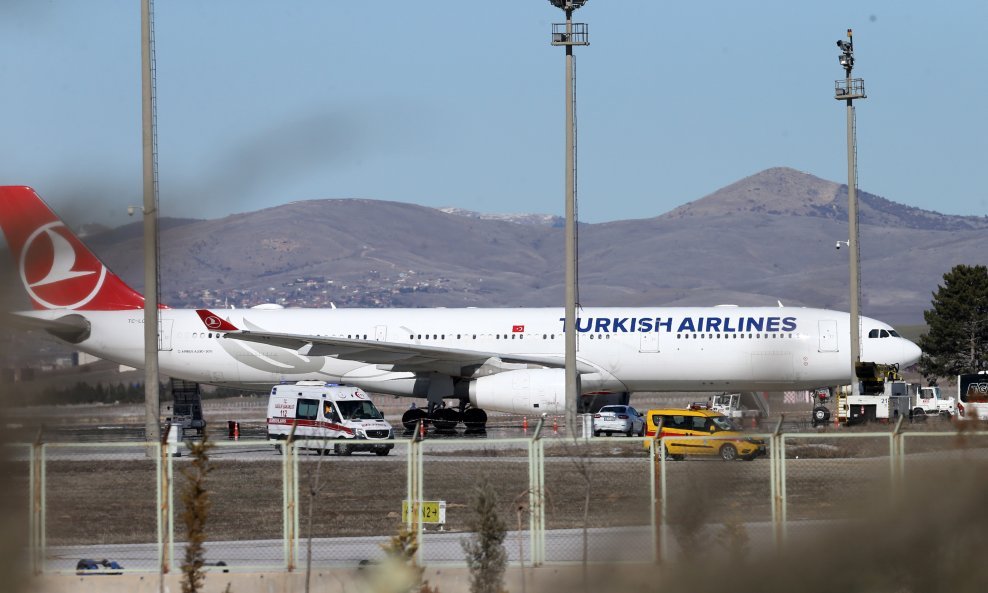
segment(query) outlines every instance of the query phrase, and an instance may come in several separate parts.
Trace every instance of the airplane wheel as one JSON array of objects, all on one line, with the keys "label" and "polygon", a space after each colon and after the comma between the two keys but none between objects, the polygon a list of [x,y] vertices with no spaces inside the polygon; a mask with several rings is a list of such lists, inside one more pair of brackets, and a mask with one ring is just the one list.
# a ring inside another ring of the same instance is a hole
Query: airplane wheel
[{"label": "airplane wheel", "polygon": [[463,412],[462,419],[465,425],[468,430],[485,430],[488,417],[486,413],[483,409],[470,407]]},{"label": "airplane wheel", "polygon": [[427,413],[424,409],[418,408],[410,409],[404,412],[402,416],[402,424],[407,432],[410,432],[414,430],[419,420],[427,418]]},{"label": "airplane wheel", "polygon": [[454,430],[460,419],[460,415],[457,410],[450,408],[440,408],[434,412],[430,420],[437,430],[445,431]]}]

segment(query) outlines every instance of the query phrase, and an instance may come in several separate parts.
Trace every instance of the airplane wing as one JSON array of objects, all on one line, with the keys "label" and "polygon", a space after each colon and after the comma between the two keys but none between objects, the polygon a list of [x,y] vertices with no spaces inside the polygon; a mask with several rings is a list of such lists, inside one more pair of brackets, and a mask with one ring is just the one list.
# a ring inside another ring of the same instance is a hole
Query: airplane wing
[{"label": "airplane wing", "polygon": [[68,314],[56,319],[47,319],[24,314],[11,313],[3,315],[3,319],[12,325],[27,329],[40,329],[71,343],[79,343],[90,336],[90,323],[82,316],[78,314]]},{"label": "airplane wing", "polygon": [[[275,346],[295,351],[304,356],[327,356],[369,364],[390,365],[394,371],[418,371],[431,370],[450,374],[451,369],[462,369],[500,362],[515,364],[529,364],[552,368],[564,368],[565,361],[563,356],[521,355],[382,341],[370,341],[300,334],[242,330],[207,310],[196,310],[208,329],[225,332],[226,338]],[[578,371],[582,373],[595,373],[598,369],[578,361]]]}]

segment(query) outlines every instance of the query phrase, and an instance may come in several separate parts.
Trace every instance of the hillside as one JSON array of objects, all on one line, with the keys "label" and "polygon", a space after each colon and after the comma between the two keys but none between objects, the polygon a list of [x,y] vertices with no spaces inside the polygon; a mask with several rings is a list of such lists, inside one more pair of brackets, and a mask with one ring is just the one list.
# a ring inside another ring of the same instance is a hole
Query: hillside
[{"label": "hillside", "polygon": [[[271,301],[293,306],[561,306],[563,299],[563,232],[556,217],[537,215],[496,216],[392,202],[353,199],[304,201],[215,220],[166,220],[160,225],[162,301],[172,306],[250,306]],[[773,168],[746,178],[655,218],[580,225],[580,300],[584,306],[717,304],[810,306],[847,309],[847,250],[834,250],[835,241],[847,239],[845,186],[787,168]],[[862,191],[861,222],[863,313],[897,324],[919,324],[942,275],[957,263],[988,264],[988,221],[981,217],[948,216],[902,205]],[[111,268],[137,288],[143,288],[140,227],[137,223],[91,235],[87,240]],[[2,272],[12,273],[8,262]]]}]

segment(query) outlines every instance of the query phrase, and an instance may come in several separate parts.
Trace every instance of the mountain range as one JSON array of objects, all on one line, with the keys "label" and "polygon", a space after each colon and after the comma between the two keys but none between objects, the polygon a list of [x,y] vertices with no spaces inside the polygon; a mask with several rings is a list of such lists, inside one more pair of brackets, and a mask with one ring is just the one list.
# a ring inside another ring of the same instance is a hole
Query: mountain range
[{"label": "mountain range", "polygon": [[[169,219],[161,220],[161,301],[175,307],[251,306],[273,301],[288,306],[377,306],[440,307],[562,306],[564,291],[562,219],[547,214],[483,215],[451,208],[437,209],[403,203],[356,199],[329,199],[298,202],[213,220]],[[835,244],[848,238],[846,186],[788,168],[769,168],[654,218],[579,225],[581,306],[773,305],[848,309],[848,250],[835,250]],[[988,264],[988,217],[953,216],[906,206],[859,190],[862,313],[895,324],[920,324],[943,274],[958,264]],[[86,241],[110,268],[136,288],[143,289],[141,225],[137,223],[87,234]]]}]

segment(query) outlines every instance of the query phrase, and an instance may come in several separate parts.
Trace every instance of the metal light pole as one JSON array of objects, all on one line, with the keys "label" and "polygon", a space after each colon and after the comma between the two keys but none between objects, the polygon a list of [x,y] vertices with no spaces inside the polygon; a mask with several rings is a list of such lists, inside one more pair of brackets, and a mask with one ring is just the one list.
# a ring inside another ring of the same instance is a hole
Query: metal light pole
[{"label": "metal light pole", "polygon": [[837,45],[842,51],[838,61],[845,68],[845,79],[835,81],[835,99],[845,101],[847,108],[848,211],[849,221],[849,236],[848,243],[850,278],[850,294],[851,375],[852,395],[859,395],[859,386],[856,369],[860,359],[860,264],[860,257],[857,200],[856,143],[856,127],[853,100],[866,98],[863,79],[851,79],[854,62],[852,29],[847,29],[847,41],[838,40]]},{"label": "metal light pole", "polygon": [[583,23],[572,23],[572,13],[584,5],[587,0],[550,0],[551,4],[565,11],[566,23],[553,24],[552,35],[552,45],[565,47],[566,56],[565,101],[566,122],[565,127],[565,220],[565,319],[564,323],[565,353],[565,412],[567,428],[575,439],[577,429],[577,407],[580,394],[580,380],[576,362],[577,340],[576,316],[577,274],[576,223],[576,188],[574,88],[573,65],[573,46],[578,45],[589,45],[587,25]]},{"label": "metal light pole", "polygon": [[156,139],[154,111],[153,37],[151,0],[141,0],[142,108],[143,121],[142,134],[143,156],[143,210],[145,287],[144,294],[145,391],[145,434],[147,442],[160,442],[159,410],[158,329],[158,264],[156,150]]}]

